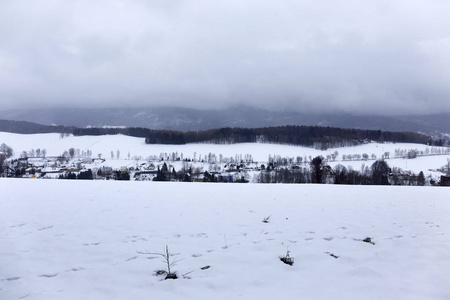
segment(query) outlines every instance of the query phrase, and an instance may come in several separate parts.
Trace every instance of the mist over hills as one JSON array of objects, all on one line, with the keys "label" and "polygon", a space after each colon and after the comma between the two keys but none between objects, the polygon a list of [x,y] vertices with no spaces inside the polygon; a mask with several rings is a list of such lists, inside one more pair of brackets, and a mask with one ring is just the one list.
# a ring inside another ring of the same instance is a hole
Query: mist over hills
[{"label": "mist over hills", "polygon": [[228,127],[255,128],[272,126],[295,125],[306,125],[391,131],[405,131],[420,132],[431,135],[437,136],[450,133],[450,113],[427,115],[405,116],[363,116],[347,114],[320,114],[304,113],[292,111],[288,112],[277,112],[247,107],[236,107],[223,110],[202,110],[174,107],[154,107],[152,108],[112,108],[92,109],[70,108],[35,109],[19,109],[0,112],[0,119],[32,122],[47,125],[52,125],[85,127],[90,126],[94,127],[111,126],[141,127],[153,129],[165,129],[183,131],[183,132]]}]

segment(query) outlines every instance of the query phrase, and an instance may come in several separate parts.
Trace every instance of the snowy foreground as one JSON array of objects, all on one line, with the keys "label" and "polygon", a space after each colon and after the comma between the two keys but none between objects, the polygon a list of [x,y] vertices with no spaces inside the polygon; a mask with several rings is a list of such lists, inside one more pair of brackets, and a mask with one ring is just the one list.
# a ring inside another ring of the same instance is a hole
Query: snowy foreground
[{"label": "snowy foreground", "polygon": [[[448,188],[311,185],[217,184],[93,181],[1,179],[0,218],[0,299],[278,299],[450,299],[450,237],[450,207]],[[153,272],[164,267],[160,257],[136,253],[140,251],[162,252],[167,244],[174,255],[171,259],[182,259],[173,268],[181,278],[176,280],[165,280]],[[293,266],[283,264],[278,257],[286,254],[287,248],[295,261]],[[375,244],[363,242],[368,236]],[[270,215],[269,223],[261,222]]]}]

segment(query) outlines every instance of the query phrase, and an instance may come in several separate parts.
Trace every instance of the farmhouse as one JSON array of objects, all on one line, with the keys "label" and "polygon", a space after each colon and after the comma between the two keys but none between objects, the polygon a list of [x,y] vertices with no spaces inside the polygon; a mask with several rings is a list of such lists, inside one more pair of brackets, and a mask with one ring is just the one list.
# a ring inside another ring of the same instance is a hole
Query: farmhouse
[{"label": "farmhouse", "polygon": [[450,186],[450,176],[448,175],[443,175],[441,176],[440,185],[443,186]]}]

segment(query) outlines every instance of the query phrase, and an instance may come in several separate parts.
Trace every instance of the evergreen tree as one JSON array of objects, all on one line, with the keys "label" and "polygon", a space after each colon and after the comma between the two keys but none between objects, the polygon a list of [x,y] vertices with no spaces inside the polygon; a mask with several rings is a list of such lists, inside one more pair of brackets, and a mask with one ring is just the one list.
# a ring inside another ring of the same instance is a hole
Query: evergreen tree
[{"label": "evergreen tree", "polygon": [[424,186],[425,184],[425,177],[423,172],[421,170],[419,174],[418,173],[417,184],[419,186]]},{"label": "evergreen tree", "polygon": [[390,172],[390,169],[387,163],[382,159],[374,162],[371,167],[372,173],[372,184],[377,185],[389,185],[388,177]]},{"label": "evergreen tree", "polygon": [[313,158],[310,164],[311,170],[312,182],[315,183],[322,183],[323,177],[323,170],[324,160],[323,156],[318,156],[314,158]]}]

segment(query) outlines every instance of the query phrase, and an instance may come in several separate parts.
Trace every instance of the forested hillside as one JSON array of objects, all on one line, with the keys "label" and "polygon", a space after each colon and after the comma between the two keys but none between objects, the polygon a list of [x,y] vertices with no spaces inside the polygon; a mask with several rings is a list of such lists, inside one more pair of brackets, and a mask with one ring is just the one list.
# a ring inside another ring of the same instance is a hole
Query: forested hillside
[{"label": "forested hillside", "polygon": [[[184,134],[185,142],[190,143],[199,143],[203,142],[220,143],[234,143],[261,142],[287,144],[309,146],[324,149],[331,147],[337,147],[362,144],[366,141],[418,143],[423,144],[430,143],[431,139],[429,136],[423,134],[408,132],[388,132],[377,130],[346,129],[330,127],[308,126],[283,126],[279,127],[271,127],[251,129],[241,128],[225,128],[196,132],[188,132]],[[147,138],[147,142],[150,143],[151,139]]]},{"label": "forested hillside", "polygon": [[145,137],[146,144],[177,144],[200,143],[228,144],[241,143],[251,143],[258,142],[300,145],[324,149],[331,147],[337,147],[362,144],[367,141],[431,144],[441,144],[445,141],[433,141],[430,136],[418,133],[408,132],[389,132],[377,130],[346,129],[330,127],[308,126],[280,126],[282,127],[248,128],[226,128],[214,129],[203,131],[195,131],[185,132],[166,130],[154,130],[142,128],[79,128],[74,130],[74,135],[97,135],[122,134],[137,137]]},{"label": "forested hillside", "polygon": [[75,127],[61,126],[52,126],[39,124],[31,122],[23,121],[0,120],[0,131],[5,132],[17,133],[24,134],[47,133],[72,133]]}]

